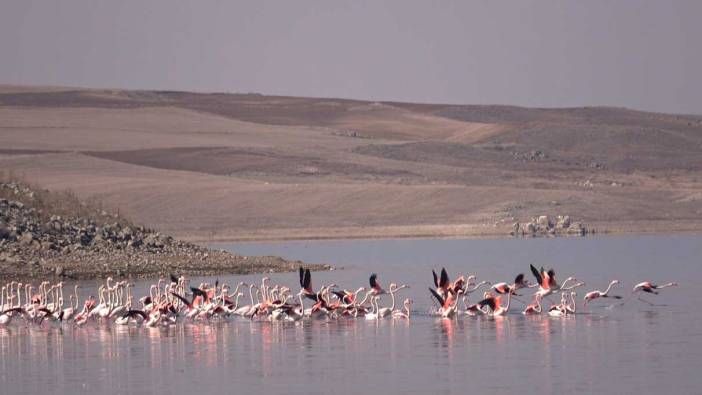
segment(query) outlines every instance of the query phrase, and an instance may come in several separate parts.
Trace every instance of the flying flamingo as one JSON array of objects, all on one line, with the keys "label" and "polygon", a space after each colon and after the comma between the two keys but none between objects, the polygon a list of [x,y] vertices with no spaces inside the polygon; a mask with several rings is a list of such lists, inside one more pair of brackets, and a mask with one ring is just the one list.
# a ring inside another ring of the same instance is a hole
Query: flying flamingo
[{"label": "flying flamingo", "polygon": [[519,296],[515,293],[518,289],[530,287],[529,283],[525,279],[524,273],[521,273],[516,276],[513,284],[508,284],[504,282],[493,284],[491,288],[494,291],[499,294],[505,295],[512,291],[514,295]]},{"label": "flying flamingo", "polygon": [[372,273],[369,279],[369,283],[371,288],[369,293],[373,296],[378,296],[389,293],[387,291],[383,289],[379,282],[377,281],[378,276],[376,273]]},{"label": "flying flamingo", "polygon": [[674,286],[678,286],[677,282],[672,282],[661,285],[656,285],[648,281],[637,284],[634,287],[631,295],[638,294],[638,300],[639,300],[653,306],[654,304],[641,298],[640,292],[644,292],[656,295],[659,293],[658,290],[664,288]]},{"label": "flying flamingo", "polygon": [[578,282],[575,284],[567,287],[566,284],[572,281],[578,281],[575,277],[567,277],[559,287],[555,277],[555,271],[552,269],[545,271],[543,267],[539,270],[532,265],[529,266],[539,285],[539,290],[535,293],[545,297],[546,297],[556,292],[571,290],[579,286],[586,285],[582,282]]},{"label": "flying flamingo", "polygon": [[449,289],[450,283],[449,277],[445,268],[441,268],[440,276],[432,269],[433,280],[436,290],[436,292],[444,298],[445,298],[447,294]]},{"label": "flying flamingo", "polygon": [[510,305],[513,291],[507,292],[507,304],[503,307],[501,304],[501,296],[496,297],[491,294],[486,298],[477,303],[482,308],[487,306],[491,309],[489,315],[494,316],[498,316],[505,315],[509,310]]},{"label": "flying flamingo", "polygon": [[617,280],[612,280],[604,292],[599,290],[594,290],[585,294],[584,299],[583,307],[587,307],[588,303],[598,298],[606,298],[611,297],[617,299],[621,299],[621,296],[615,295],[610,296],[609,293],[611,289],[614,285],[618,284],[620,282]]},{"label": "flying flamingo", "polygon": [[448,295],[445,299],[435,290],[431,288],[429,288],[430,293],[436,298],[438,302],[440,307],[438,313],[444,318],[451,318],[455,316],[457,312],[457,308],[458,300],[459,296],[463,294],[464,291],[461,289],[455,294],[451,292]]}]

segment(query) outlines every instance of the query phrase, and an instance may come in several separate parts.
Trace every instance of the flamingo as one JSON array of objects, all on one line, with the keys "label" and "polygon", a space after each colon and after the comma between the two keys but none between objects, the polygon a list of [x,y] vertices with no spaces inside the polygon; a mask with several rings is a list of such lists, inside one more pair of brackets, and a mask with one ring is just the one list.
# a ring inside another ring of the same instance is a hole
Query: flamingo
[{"label": "flamingo", "polygon": [[387,294],[387,291],[383,289],[379,282],[377,281],[377,277],[378,277],[376,273],[372,273],[369,279],[370,288],[371,286],[370,292],[372,296],[377,296],[385,294]]},{"label": "flamingo", "polygon": [[[576,313],[576,305],[575,298],[576,292],[570,292],[570,296],[566,292],[561,294],[561,300],[560,304],[551,306],[548,313],[550,316],[557,317],[562,317]],[[568,302],[568,295],[571,300],[570,305]]]},{"label": "flamingo", "polygon": [[377,320],[380,318],[378,312],[378,306],[377,301],[378,297],[376,296],[372,296],[370,302],[372,307],[372,311],[368,313],[365,314],[365,319],[368,320]]},{"label": "flamingo", "polygon": [[[410,288],[405,285],[398,287],[395,283],[391,283],[389,293],[391,297],[392,303],[391,307],[387,308],[382,308],[378,310],[378,316],[382,318],[391,315],[395,308],[395,296],[394,294],[404,288]],[[377,305],[377,300],[376,303]]]},{"label": "flamingo", "polygon": [[438,302],[440,307],[438,313],[444,318],[451,318],[455,316],[457,312],[458,297],[463,294],[464,290],[458,290],[457,294],[449,293],[445,300],[435,289],[429,288],[431,294],[436,298]]},{"label": "flamingo", "polygon": [[529,265],[532,273],[536,279],[539,286],[539,291],[536,291],[544,297],[549,295],[558,289],[558,285],[555,276],[555,271],[552,269],[546,271],[542,266],[540,270],[538,270],[533,265]]},{"label": "flamingo", "polygon": [[604,298],[611,297],[617,299],[621,299],[621,296],[615,295],[610,296],[609,293],[611,289],[614,285],[618,284],[620,282],[617,280],[612,280],[604,292],[599,290],[595,290],[585,293],[583,307],[586,307],[588,303],[598,298]]},{"label": "flamingo", "polygon": [[540,314],[542,311],[541,300],[541,296],[537,294],[538,295],[534,295],[534,303],[527,305],[522,313],[522,314],[527,315]]},{"label": "flamingo", "polygon": [[566,307],[567,303],[567,295],[565,294],[561,294],[561,300],[559,304],[553,305],[549,308],[548,312],[549,316],[557,317],[561,317],[566,315],[567,313]]},{"label": "flamingo", "polygon": [[69,295],[70,306],[62,310],[60,320],[68,320],[72,318],[78,308],[78,298],[77,293],[78,285],[74,285],[74,295]]},{"label": "flamingo", "polygon": [[444,298],[446,297],[450,284],[449,277],[445,268],[442,268],[440,274],[440,278],[432,268],[432,273],[435,287],[438,294]]},{"label": "flamingo", "polygon": [[501,305],[501,296],[496,297],[491,294],[486,298],[477,303],[482,308],[489,307],[490,311],[489,315],[494,316],[501,316],[506,314],[509,310],[510,305],[513,291],[509,291],[507,294],[507,304],[504,306]]},{"label": "flamingo", "polygon": [[667,283],[662,285],[655,285],[649,281],[645,281],[635,285],[632,291],[632,295],[634,294],[638,294],[638,300],[649,304],[653,306],[654,304],[648,301],[641,299],[640,292],[644,292],[656,295],[659,293],[659,289],[665,288],[667,287],[678,286],[678,283],[674,282]]},{"label": "flamingo", "polygon": [[[511,285],[504,282],[493,284],[491,288],[496,293],[504,295],[509,293],[511,291],[515,291],[519,289],[528,287],[530,286],[526,280],[524,275],[525,274],[521,273],[516,276],[514,281]],[[518,296],[516,293],[513,294]]]},{"label": "flamingo", "polygon": [[403,310],[397,310],[393,311],[392,316],[394,318],[405,319],[409,320],[410,318],[410,307],[413,303],[413,299],[408,298],[404,300],[403,305]]}]

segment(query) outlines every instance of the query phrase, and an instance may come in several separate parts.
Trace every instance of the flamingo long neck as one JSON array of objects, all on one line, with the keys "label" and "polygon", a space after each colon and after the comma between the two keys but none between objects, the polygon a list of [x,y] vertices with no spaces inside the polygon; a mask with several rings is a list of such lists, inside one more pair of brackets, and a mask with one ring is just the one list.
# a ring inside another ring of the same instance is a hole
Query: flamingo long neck
[{"label": "flamingo long neck", "polygon": [[504,309],[505,314],[508,310],[509,310],[511,301],[511,298],[513,293],[511,290],[509,293],[508,291],[507,302],[507,303]]},{"label": "flamingo long neck", "polygon": [[475,291],[480,287],[483,285],[487,284],[487,281],[482,281],[477,284],[471,289],[467,291],[467,293],[471,293]]},{"label": "flamingo long neck", "polygon": [[567,284],[574,279],[568,278],[567,277],[558,289],[561,290],[566,290],[566,284]]},{"label": "flamingo long neck", "polygon": [[242,284],[243,283],[238,283],[237,286],[233,292],[229,296],[231,297],[233,295],[237,295]]},{"label": "flamingo long neck", "polygon": [[[370,295],[371,291],[370,289],[369,291],[367,291],[363,299],[360,303],[358,303],[359,306],[363,306],[367,301]],[[372,298],[371,300],[371,305],[372,303]]]},{"label": "flamingo long neck", "polygon": [[261,296],[263,301],[268,301],[270,300],[267,288],[265,279],[262,279],[261,286]]},{"label": "flamingo long neck", "polygon": [[250,296],[251,306],[255,305],[254,304],[254,300],[253,291],[254,285],[252,284],[250,285],[249,286]]},{"label": "flamingo long neck", "polygon": [[397,291],[392,289],[390,290],[391,302],[391,306],[390,311],[393,311],[395,308],[396,302],[395,295],[395,291]]},{"label": "flamingo long neck", "polygon": [[672,282],[670,283],[669,283],[662,285],[656,287],[656,289],[659,289],[668,287],[677,285],[676,283]]},{"label": "flamingo long neck", "polygon": [[614,285],[617,284],[614,282],[610,282],[609,286],[607,288],[602,294],[604,296],[606,296]]},{"label": "flamingo long neck", "polygon": [[301,292],[300,294],[299,292],[298,297],[300,304],[300,315],[303,316],[304,316],[304,303],[303,298]]},{"label": "flamingo long neck", "polygon": [[410,316],[410,314],[409,303],[404,303],[404,308],[408,319]]},{"label": "flamingo long neck", "polygon": [[572,308],[571,306],[572,313],[575,313],[576,309],[576,304],[574,296],[574,293],[571,293],[570,298],[571,296],[571,302]]}]

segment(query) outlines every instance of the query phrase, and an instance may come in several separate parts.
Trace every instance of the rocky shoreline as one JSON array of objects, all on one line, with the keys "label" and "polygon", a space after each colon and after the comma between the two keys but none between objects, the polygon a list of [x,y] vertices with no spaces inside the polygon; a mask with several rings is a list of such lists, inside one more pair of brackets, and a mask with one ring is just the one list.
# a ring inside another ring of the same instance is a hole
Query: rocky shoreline
[{"label": "rocky shoreline", "polygon": [[570,216],[566,215],[558,215],[555,222],[547,215],[541,215],[524,224],[516,222],[512,225],[512,229],[509,234],[512,236],[535,237],[562,236],[583,236],[596,233],[594,229],[588,229],[585,225],[580,222],[576,222],[571,220]]},{"label": "rocky shoreline", "polygon": [[316,270],[328,270],[330,265],[310,265],[297,261],[288,261],[275,256],[253,257],[237,255],[221,250],[214,250],[195,244],[178,240],[142,226],[137,226],[120,216],[106,211],[79,200],[69,193],[59,196],[54,193],[30,187],[18,182],[1,182],[0,187],[0,278],[24,278],[52,276],[79,279],[99,278],[108,276],[123,277],[150,277],[163,276],[171,273],[193,275],[240,274],[267,272],[278,272],[296,270],[300,265]]}]

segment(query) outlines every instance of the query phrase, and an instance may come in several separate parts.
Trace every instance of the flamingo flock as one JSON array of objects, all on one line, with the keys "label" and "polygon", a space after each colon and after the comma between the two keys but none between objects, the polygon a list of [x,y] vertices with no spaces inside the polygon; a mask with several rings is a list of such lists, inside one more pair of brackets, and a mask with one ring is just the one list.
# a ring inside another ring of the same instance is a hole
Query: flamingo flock
[{"label": "flamingo flock", "polygon": [[[428,288],[436,303],[434,313],[447,319],[462,314],[473,316],[479,315],[496,316],[502,316],[508,314],[513,299],[518,296],[517,291],[521,289],[537,288],[533,294],[531,303],[525,305],[521,313],[525,315],[541,315],[544,311],[542,305],[543,301],[554,294],[561,294],[560,302],[551,304],[545,311],[549,316],[562,317],[575,314],[577,293],[574,289],[584,286],[585,282],[580,282],[574,277],[569,277],[559,284],[556,279],[555,270],[551,269],[547,270],[530,265],[530,269],[536,281],[530,284],[523,273],[518,274],[512,283],[502,282],[492,284],[489,291],[483,293],[482,299],[475,303],[469,305],[468,296],[482,285],[491,283],[484,281],[474,284],[475,276],[461,276],[452,283],[444,267],[438,276],[433,269],[434,288]],[[643,282],[634,286],[630,296],[637,296],[637,299],[651,305],[655,304],[641,298],[641,292],[653,294],[658,294],[660,289],[679,285],[674,282],[661,285],[656,285],[650,282]],[[619,284],[619,280],[612,280],[604,291],[596,290],[585,293],[582,306],[586,309],[589,303],[600,298],[624,299],[619,295],[609,295],[615,285]],[[459,309],[459,299],[463,302],[464,309]],[[626,303],[628,299],[620,304]]]},{"label": "flamingo flock", "polygon": [[[269,277],[263,277],[259,283],[238,282],[235,287],[221,282],[193,284],[184,276],[160,279],[149,287],[149,293],[136,301],[132,291],[134,284],[128,281],[116,281],[109,276],[98,288],[97,294],[80,300],[78,284],[64,293],[64,282],[43,281],[37,285],[13,281],[6,284],[0,289],[0,325],[8,325],[17,320],[36,325],[70,323],[78,327],[90,322],[156,327],[184,321],[201,322],[238,316],[257,321],[298,321],[308,319],[362,318],[366,320],[396,319],[409,321],[412,315],[413,299],[407,298],[398,304],[398,294],[410,286],[391,282],[385,290],[377,274],[370,274],[368,285],[349,290],[340,288],[334,283],[313,287],[311,271],[300,267],[299,272],[300,291],[296,292],[285,286],[271,284]],[[430,313],[445,318],[452,318],[462,315],[502,316],[510,313],[514,300],[520,300],[517,291],[535,288],[531,301],[520,312],[525,315],[539,315],[545,313],[556,318],[576,314],[576,288],[586,285],[573,277],[569,277],[559,284],[553,269],[547,270],[530,266],[531,271],[537,281],[531,284],[523,274],[518,274],[512,282],[477,281],[476,275],[462,275],[452,281],[444,267],[438,275],[433,269],[433,287],[428,288],[435,306]],[[634,287],[630,296],[622,304],[634,297],[648,304],[653,304],[641,298],[642,293],[657,294],[661,289],[678,285],[673,282],[660,285],[643,281]],[[583,300],[584,307],[598,299],[624,299],[619,295],[609,294],[620,281],[612,280],[604,291],[596,290],[585,293]],[[483,286],[489,287],[475,304],[469,302],[470,295]],[[544,308],[543,303],[560,293],[560,301]],[[380,305],[385,296],[385,305]]]}]

